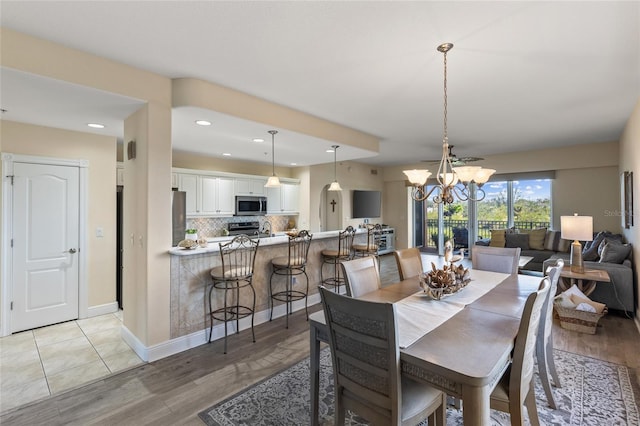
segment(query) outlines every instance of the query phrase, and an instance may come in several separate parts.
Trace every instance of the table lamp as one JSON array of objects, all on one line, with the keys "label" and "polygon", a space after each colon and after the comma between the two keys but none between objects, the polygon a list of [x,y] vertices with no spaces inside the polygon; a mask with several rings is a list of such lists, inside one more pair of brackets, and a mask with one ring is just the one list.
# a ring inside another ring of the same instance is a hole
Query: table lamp
[{"label": "table lamp", "polygon": [[572,216],[561,216],[561,238],[569,240],[574,240],[571,246],[571,257],[570,268],[571,272],[584,273],[584,267],[582,257],[582,249],[580,241],[589,241],[593,240],[593,218],[590,216],[578,216],[577,213]]}]

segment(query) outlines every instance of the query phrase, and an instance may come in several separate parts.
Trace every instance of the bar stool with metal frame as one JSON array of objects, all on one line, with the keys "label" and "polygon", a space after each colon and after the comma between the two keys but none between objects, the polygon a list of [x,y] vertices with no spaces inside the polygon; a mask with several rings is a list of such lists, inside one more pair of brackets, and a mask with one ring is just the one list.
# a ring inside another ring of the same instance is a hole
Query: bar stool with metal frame
[{"label": "bar stool with metal frame", "polygon": [[382,234],[382,226],[379,224],[366,224],[367,232],[367,244],[353,244],[352,249],[353,247],[354,257],[364,257],[374,255],[372,256],[378,257],[378,252],[380,244],[380,238]]},{"label": "bar stool with metal frame", "polygon": [[[288,317],[292,312],[292,302],[304,299],[306,316],[308,321],[308,304],[309,278],[306,271],[307,258],[312,236],[307,230],[301,230],[295,235],[289,235],[288,248],[288,256],[277,257],[271,260],[273,269],[269,283],[270,321],[272,320],[274,305],[274,300],[285,302],[286,306],[286,327],[288,330]],[[274,275],[286,276],[285,290],[273,292],[273,279]],[[306,279],[306,290],[294,290],[294,277],[298,275],[304,275]]]},{"label": "bar stool with metal frame", "polygon": [[[336,250],[328,249],[321,252],[323,260],[320,271],[321,277],[321,281],[323,285],[333,287],[335,292],[339,292],[339,286],[345,283],[343,276],[342,278],[339,266],[341,262],[352,259],[352,249],[351,249],[355,235],[355,230],[352,226],[348,226],[345,230],[340,232],[338,236],[338,246]],[[331,277],[324,278],[323,270],[325,264],[333,265],[333,276]]]},{"label": "bar stool with metal frame", "polygon": [[[259,243],[259,239],[251,239],[246,235],[242,234],[237,236],[227,243],[220,243],[221,265],[211,269],[212,284],[209,290],[209,314],[211,323],[208,342],[212,342],[213,320],[223,321],[225,326],[224,353],[227,354],[228,321],[236,321],[236,333],[239,333],[239,320],[246,317],[250,316],[253,341],[255,344],[254,319],[256,300],[256,293],[252,281],[255,259]],[[224,290],[224,306],[213,311],[212,294],[214,289]],[[253,295],[252,306],[240,305],[240,289],[248,287]],[[232,294],[232,303],[228,304],[228,294],[231,290]]]}]

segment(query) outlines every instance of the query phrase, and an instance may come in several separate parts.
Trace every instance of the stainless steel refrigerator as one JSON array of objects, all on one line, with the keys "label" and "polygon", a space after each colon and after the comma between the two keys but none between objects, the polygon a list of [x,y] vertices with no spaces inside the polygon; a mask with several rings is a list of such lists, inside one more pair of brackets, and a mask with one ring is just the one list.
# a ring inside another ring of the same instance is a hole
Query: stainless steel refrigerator
[{"label": "stainless steel refrigerator", "polygon": [[172,246],[177,246],[179,242],[185,238],[186,222],[186,192],[182,191],[172,191]]}]

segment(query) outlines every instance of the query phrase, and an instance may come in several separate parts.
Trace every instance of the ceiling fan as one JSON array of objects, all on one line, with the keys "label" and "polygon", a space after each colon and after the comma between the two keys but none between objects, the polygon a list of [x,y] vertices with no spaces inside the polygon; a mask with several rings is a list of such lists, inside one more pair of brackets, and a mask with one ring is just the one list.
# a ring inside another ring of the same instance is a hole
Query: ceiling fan
[{"label": "ceiling fan", "polygon": [[[472,162],[484,160],[484,158],[476,157],[457,157],[452,151],[455,145],[449,145],[449,154],[453,166],[463,166],[470,162]],[[440,163],[441,159],[435,160],[422,160],[423,162],[428,163]]]}]

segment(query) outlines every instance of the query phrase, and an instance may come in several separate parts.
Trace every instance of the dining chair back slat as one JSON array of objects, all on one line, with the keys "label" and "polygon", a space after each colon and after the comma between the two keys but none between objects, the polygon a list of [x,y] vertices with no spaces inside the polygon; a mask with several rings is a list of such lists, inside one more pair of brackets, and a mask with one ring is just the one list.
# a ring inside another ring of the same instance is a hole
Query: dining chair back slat
[{"label": "dining chair back slat", "polygon": [[518,266],[521,248],[507,248],[484,246],[474,245],[471,251],[472,263],[473,269],[512,274],[518,274]]},{"label": "dining chair back slat", "polygon": [[421,256],[419,249],[413,247],[394,251],[394,255],[398,269],[400,282],[408,278],[420,275],[423,271],[423,266]]},{"label": "dining chair back slat", "polygon": [[546,276],[541,282],[538,290],[527,297],[514,346],[512,362],[491,395],[491,408],[509,413],[512,425],[523,425],[523,405],[526,405],[531,425],[539,426],[539,420],[536,405],[533,379],[534,369],[534,354],[542,311],[550,286],[550,279]]},{"label": "dining chair back slat", "polygon": [[335,393],[335,425],[344,425],[346,410],[350,410],[374,424],[383,425],[415,425],[429,416],[429,425],[435,424],[443,425],[446,414],[445,398],[443,393],[425,384],[414,382],[409,383],[401,375],[396,316],[396,307],[392,304],[365,301],[341,295],[320,287],[320,293],[329,332],[329,344],[331,349],[334,375]]},{"label": "dining chair back slat", "polygon": [[358,258],[341,263],[342,272],[345,280],[346,292],[348,296],[357,298],[364,294],[377,290],[381,287],[381,282],[380,278],[377,258],[373,256]]}]

